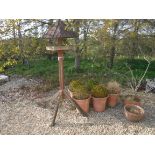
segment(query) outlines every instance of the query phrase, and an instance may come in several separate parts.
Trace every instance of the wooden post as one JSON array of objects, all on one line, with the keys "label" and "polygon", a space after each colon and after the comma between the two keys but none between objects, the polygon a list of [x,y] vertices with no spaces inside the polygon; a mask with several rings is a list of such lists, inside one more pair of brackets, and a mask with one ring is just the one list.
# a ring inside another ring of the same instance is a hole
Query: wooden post
[{"label": "wooden post", "polygon": [[[58,50],[58,55],[59,69],[59,80],[61,93],[62,97],[64,94],[64,66],[63,59],[64,59],[63,55],[63,51],[62,50]],[[58,39],[58,45],[61,45],[61,39],[62,38]]]}]

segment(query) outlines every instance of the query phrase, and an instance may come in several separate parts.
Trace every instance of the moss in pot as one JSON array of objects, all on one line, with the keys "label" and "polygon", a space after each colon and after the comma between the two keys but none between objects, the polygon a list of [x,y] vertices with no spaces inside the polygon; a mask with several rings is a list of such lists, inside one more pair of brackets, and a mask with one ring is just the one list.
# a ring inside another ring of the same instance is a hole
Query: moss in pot
[{"label": "moss in pot", "polygon": [[98,82],[92,79],[87,79],[89,80],[85,81],[85,85],[87,89],[90,94],[90,107],[94,108],[93,107],[93,100],[91,95],[91,91],[94,86],[98,84]]},{"label": "moss in pot", "polygon": [[69,89],[68,90],[71,97],[73,97],[73,93],[79,86],[83,85],[81,81],[79,80],[72,80],[69,84]]},{"label": "moss in pot", "polygon": [[100,84],[98,85],[96,85],[93,87],[91,92],[93,100],[93,106],[95,111],[97,112],[101,112],[105,111],[107,99],[108,93],[108,91],[105,86],[104,86]]},{"label": "moss in pot", "polygon": [[89,113],[89,108],[90,96],[85,86],[81,85],[80,85],[74,90],[73,94],[73,98],[83,111],[87,113],[88,111]]}]

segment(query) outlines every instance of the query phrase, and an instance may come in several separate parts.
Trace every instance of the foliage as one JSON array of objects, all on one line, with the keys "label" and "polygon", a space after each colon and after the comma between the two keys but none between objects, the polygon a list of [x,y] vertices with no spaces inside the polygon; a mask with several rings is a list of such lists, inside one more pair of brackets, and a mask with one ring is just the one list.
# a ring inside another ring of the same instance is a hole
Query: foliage
[{"label": "foliage", "polygon": [[[69,81],[80,79],[82,83],[82,81],[88,82],[87,81],[88,79],[92,79],[101,83],[105,82],[105,83],[110,81],[111,80],[115,80],[119,82],[123,87],[128,86],[129,80],[127,79],[131,77],[130,71],[129,73],[124,63],[128,62],[128,63],[132,68],[132,64],[136,68],[133,68],[134,75],[136,75],[138,79],[140,78],[144,71],[143,67],[143,60],[141,59],[140,58],[130,62],[129,59],[125,58],[120,58],[116,59],[116,64],[113,69],[110,70],[110,69],[106,67],[106,65],[99,60],[95,60],[98,61],[96,62],[102,64],[101,67],[97,67],[95,64],[93,69],[92,66],[92,60],[83,59],[81,62],[81,68],[80,72],[76,72],[75,69],[72,73],[67,69],[72,66],[73,66],[74,62],[74,58],[68,58],[66,54],[64,61],[65,82],[66,86],[67,85],[71,82]],[[52,87],[56,87],[59,85],[58,76],[58,64],[57,60],[53,60],[53,61],[50,60],[45,57],[35,57],[35,60],[34,58],[29,60],[29,66],[21,63],[19,63],[14,67],[10,69],[5,70],[5,74],[10,75],[14,75],[14,74],[26,76],[31,77],[37,77],[47,80],[45,79],[50,79],[52,82]],[[155,77],[155,73],[153,68],[155,68],[155,61],[152,61],[151,66],[148,71],[145,77],[146,78],[153,78]]]},{"label": "foliage", "polygon": [[81,81],[79,80],[72,80],[69,85],[69,89],[70,91],[75,92],[77,88],[81,86],[82,85],[83,85]]},{"label": "foliage", "polygon": [[89,98],[89,94],[85,86],[83,85],[78,85],[74,91],[73,93],[73,97],[76,99],[81,100]]},{"label": "foliage", "polygon": [[110,81],[109,83],[108,81],[107,87],[109,94],[119,94],[121,90],[120,85],[118,82],[114,81]]},{"label": "foliage", "polygon": [[89,79],[85,81],[85,84],[88,91],[91,91],[93,87],[97,84],[98,84],[98,82],[94,80],[90,79]]},{"label": "foliage", "polygon": [[[118,57],[125,57],[129,58],[133,60],[137,57],[144,55],[154,56],[155,46],[154,41],[155,43],[155,25],[155,21],[150,19],[146,20],[142,19],[129,19],[131,20],[123,19],[104,19],[97,20],[87,19],[75,19],[69,20],[69,19],[64,21],[67,25],[66,29],[70,29],[75,31],[78,33],[78,37],[74,39],[70,39],[66,40],[66,44],[73,45],[77,46],[75,52],[70,52],[70,55],[75,58],[75,62],[68,69],[72,73],[76,72],[80,70],[86,70],[83,67],[81,60],[86,59],[92,60],[92,66],[91,70],[96,70],[97,66],[99,71],[103,66],[103,62],[107,66],[112,68],[116,66],[116,62]],[[36,19],[0,19],[0,26],[1,27],[0,34],[0,61],[4,61],[4,64],[9,59],[13,59],[19,62],[26,60],[30,60],[35,57],[45,55],[45,46],[50,42],[44,39],[43,40],[43,35],[47,28],[52,25],[56,20],[51,19],[47,20],[47,19],[42,20]],[[99,59],[102,60],[102,64],[98,62]],[[142,47],[143,52],[139,51]]]},{"label": "foliage", "polygon": [[108,91],[106,87],[100,84],[101,85],[97,85],[93,86],[92,90],[91,91],[93,97],[99,98],[103,98],[108,96]]}]

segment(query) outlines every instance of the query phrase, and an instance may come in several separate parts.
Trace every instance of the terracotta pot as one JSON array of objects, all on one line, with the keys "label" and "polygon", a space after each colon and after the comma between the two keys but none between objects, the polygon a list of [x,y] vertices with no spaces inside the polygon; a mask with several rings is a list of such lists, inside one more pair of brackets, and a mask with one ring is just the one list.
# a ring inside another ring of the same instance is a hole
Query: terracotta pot
[{"label": "terracotta pot", "polygon": [[[130,104],[135,105],[142,106],[141,101],[139,101],[129,100],[128,97],[132,97],[130,98],[134,97],[133,98],[136,96],[132,95],[127,95],[123,102],[124,102],[124,105]],[[136,97],[140,100],[140,99],[137,95]]]},{"label": "terracotta pot", "polygon": [[90,107],[93,107],[93,99],[91,95],[90,96]]},{"label": "terracotta pot", "polygon": [[[128,104],[124,106],[124,113],[127,120],[135,122],[142,120],[144,117],[144,109],[139,106],[130,104]],[[140,112],[138,113],[133,113],[129,111],[129,107],[130,108],[133,107],[137,110]]]},{"label": "terracotta pot", "polygon": [[115,107],[118,101],[118,99],[119,95],[117,94],[109,94],[108,98],[108,102],[107,100],[109,106],[111,107]]},{"label": "terracotta pot", "polygon": [[93,106],[95,111],[97,112],[101,112],[105,111],[107,99],[107,97],[103,98],[98,98],[92,97],[93,99]]},{"label": "terracotta pot", "polygon": [[82,100],[79,100],[74,98],[75,102],[79,105],[82,110],[87,113],[89,112],[89,106],[90,98]]},{"label": "terracotta pot", "polygon": [[125,105],[129,104],[130,105],[135,105],[142,106],[141,102],[133,101],[132,101],[125,99],[124,102]]}]

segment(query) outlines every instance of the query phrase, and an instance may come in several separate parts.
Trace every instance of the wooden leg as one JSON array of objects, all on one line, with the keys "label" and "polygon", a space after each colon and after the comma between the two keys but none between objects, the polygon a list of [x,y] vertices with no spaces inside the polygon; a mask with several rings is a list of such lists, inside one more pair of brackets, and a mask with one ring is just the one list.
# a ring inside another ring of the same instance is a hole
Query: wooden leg
[{"label": "wooden leg", "polygon": [[[55,122],[58,111],[60,104],[61,103],[60,98],[62,98],[61,92],[62,94],[61,90],[59,91],[54,95],[52,100],[51,101],[51,102],[55,102],[53,101],[58,102],[57,103],[54,114],[52,122],[51,127],[55,125]],[[56,100],[57,100],[58,101],[56,101]]]},{"label": "wooden leg", "polygon": [[60,103],[60,101],[58,101],[58,103],[56,107],[55,111],[52,122],[51,126],[52,128],[55,124],[55,122],[58,111]]}]

